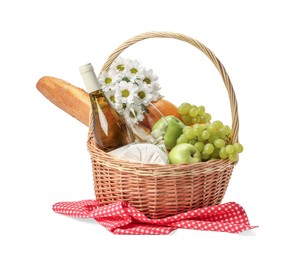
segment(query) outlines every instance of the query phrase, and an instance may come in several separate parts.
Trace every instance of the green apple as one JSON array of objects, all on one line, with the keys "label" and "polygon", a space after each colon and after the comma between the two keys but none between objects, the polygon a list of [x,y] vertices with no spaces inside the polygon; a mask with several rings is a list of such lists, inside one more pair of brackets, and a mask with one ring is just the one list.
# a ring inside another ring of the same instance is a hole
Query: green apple
[{"label": "green apple", "polygon": [[175,146],[169,153],[169,160],[171,164],[180,164],[193,163],[200,162],[201,160],[201,156],[199,151],[192,145],[188,143],[183,143]]},{"label": "green apple", "polygon": [[[165,147],[169,150],[170,150],[174,147],[175,147],[178,137],[182,134],[184,126],[183,122],[174,116],[167,116],[165,117],[166,121],[162,118],[157,121],[154,125],[152,129],[153,132],[157,132],[157,131],[161,132],[165,132],[164,135],[164,141]],[[167,120],[167,125],[166,123]]]}]

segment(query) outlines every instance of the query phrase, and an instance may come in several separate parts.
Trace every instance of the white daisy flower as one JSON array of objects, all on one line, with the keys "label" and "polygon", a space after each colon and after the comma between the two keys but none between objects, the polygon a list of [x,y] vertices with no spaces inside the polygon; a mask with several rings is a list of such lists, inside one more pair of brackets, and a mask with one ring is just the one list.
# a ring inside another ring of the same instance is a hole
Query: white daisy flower
[{"label": "white daisy flower", "polygon": [[160,93],[156,89],[153,85],[149,85],[145,83],[142,82],[142,84],[140,84],[138,89],[138,93],[137,93],[139,97],[145,106],[146,106],[150,105],[146,102],[155,101],[156,101],[162,97]]},{"label": "white daisy flower", "polygon": [[140,63],[136,60],[130,60],[126,63],[128,64],[126,65],[128,70],[129,70],[131,74],[135,74],[134,75],[139,73],[141,71],[141,67]]},{"label": "white daisy flower", "polygon": [[144,112],[141,107],[142,106],[135,105],[134,105],[127,107],[127,108],[125,112],[125,116],[126,120],[132,124],[133,125],[137,124],[142,121],[144,120]]},{"label": "white daisy flower", "polygon": [[115,104],[116,103],[115,96],[115,90],[110,90],[112,89],[108,90],[104,92],[106,97],[111,103],[111,104]]},{"label": "white daisy flower", "polygon": [[126,68],[126,60],[121,57],[117,57],[112,64],[111,63],[110,70],[111,70],[119,72],[124,72]]},{"label": "white daisy flower", "polygon": [[139,75],[141,80],[146,84],[149,85],[153,85],[157,83],[158,82],[158,78],[153,72],[153,70],[149,69],[151,70],[146,70],[144,69],[141,74],[142,75]]},{"label": "white daisy flower", "polygon": [[147,88],[146,85],[142,84],[140,84],[139,86],[138,84],[137,93],[137,97],[139,101],[137,102],[140,104],[144,104],[142,105],[147,106],[148,104],[148,102],[146,101],[152,100],[153,96],[153,93],[151,92],[151,88]]},{"label": "white daisy flower", "polygon": [[114,84],[118,81],[120,80],[119,75],[113,71],[111,70],[107,70],[109,71],[104,71],[101,73],[100,74],[98,78],[99,82],[102,87],[103,91],[105,91],[113,88]]},{"label": "white daisy flower", "polygon": [[120,102],[118,101],[121,100],[121,103],[126,105],[123,106],[127,106],[130,104],[134,104],[135,98],[137,94],[137,92],[138,86],[134,84],[131,82],[122,81],[115,85],[115,96],[116,102]]},{"label": "white daisy flower", "polygon": [[122,115],[123,114],[124,114],[126,106],[125,103],[123,106],[122,97],[118,95],[117,94],[115,91],[114,100],[116,101],[111,103],[118,113]]}]

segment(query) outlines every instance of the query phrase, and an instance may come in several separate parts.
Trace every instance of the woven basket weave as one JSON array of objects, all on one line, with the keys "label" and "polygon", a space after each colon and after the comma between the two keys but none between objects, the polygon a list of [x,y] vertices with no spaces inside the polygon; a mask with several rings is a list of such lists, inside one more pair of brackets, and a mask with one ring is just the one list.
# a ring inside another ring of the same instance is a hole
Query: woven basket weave
[{"label": "woven basket weave", "polygon": [[[108,154],[97,148],[94,141],[94,135],[92,124],[90,124],[89,134],[87,143],[89,152],[91,157],[94,181],[94,187],[96,199],[101,205],[105,205],[122,200],[127,201],[150,218],[162,218],[202,207],[210,206],[220,204],[225,194],[235,164],[227,160],[213,160],[191,164],[167,165],[159,165],[132,163],[116,159]],[[101,71],[107,70],[114,60],[127,48],[137,42],[151,38],[171,38],[180,40],[189,43],[204,53],[213,63],[221,75],[229,95],[232,118],[232,129],[233,133],[231,143],[237,142],[239,126],[236,97],[229,77],[220,61],[216,57],[210,50],[197,40],[181,34],[169,32],[148,32],[134,37],[125,42],[116,49],[109,57]]]}]

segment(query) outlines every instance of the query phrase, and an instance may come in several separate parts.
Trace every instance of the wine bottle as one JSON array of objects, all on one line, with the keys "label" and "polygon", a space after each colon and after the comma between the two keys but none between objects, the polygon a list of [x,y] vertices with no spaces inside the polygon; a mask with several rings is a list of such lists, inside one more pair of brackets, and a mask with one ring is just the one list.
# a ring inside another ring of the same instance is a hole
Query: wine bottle
[{"label": "wine bottle", "polygon": [[108,152],[120,147],[124,146],[130,143],[134,142],[134,137],[131,131],[127,125],[124,120],[112,106],[109,102],[100,86],[98,79],[94,71],[92,64],[88,63],[88,64],[81,66],[79,69],[90,97],[92,113],[93,120],[94,136],[95,141],[98,147],[106,152]]}]

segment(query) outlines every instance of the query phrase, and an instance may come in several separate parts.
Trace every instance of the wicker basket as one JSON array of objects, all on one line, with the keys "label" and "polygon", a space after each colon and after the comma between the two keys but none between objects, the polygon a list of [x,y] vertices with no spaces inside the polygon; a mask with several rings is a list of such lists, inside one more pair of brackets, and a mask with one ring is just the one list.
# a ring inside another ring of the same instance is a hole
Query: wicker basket
[{"label": "wicker basket", "polygon": [[[93,132],[92,125],[90,123],[89,136],[87,144],[91,158],[93,170],[94,184],[96,199],[101,205],[105,205],[122,200],[127,201],[150,218],[162,218],[202,207],[214,205],[221,203],[225,193],[235,164],[227,160],[212,160],[205,162],[190,164],[170,165],[155,165],[149,164],[131,163],[114,158],[96,147]],[[239,125],[238,118],[236,97],[232,85],[223,65],[210,50],[198,41],[182,34],[167,32],[148,32],[134,37],[125,42],[116,49],[109,57],[107,61],[103,66],[102,71],[107,70],[111,64],[121,53],[125,49],[139,41],[150,38],[174,38],[189,43],[204,53],[213,63],[221,75],[229,95],[232,117],[232,128],[233,132],[232,143],[237,142]]]}]

